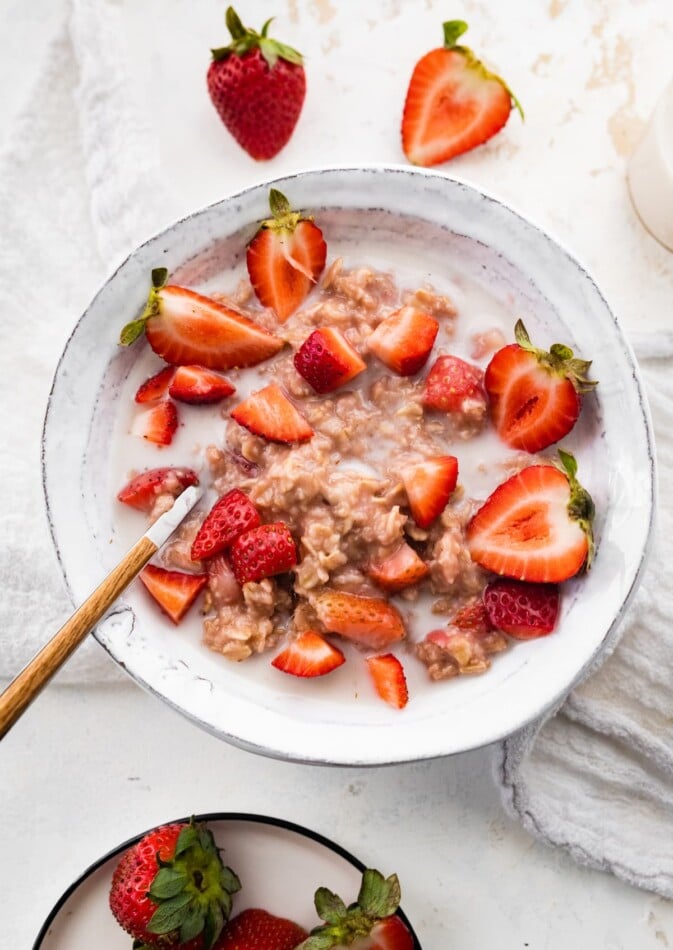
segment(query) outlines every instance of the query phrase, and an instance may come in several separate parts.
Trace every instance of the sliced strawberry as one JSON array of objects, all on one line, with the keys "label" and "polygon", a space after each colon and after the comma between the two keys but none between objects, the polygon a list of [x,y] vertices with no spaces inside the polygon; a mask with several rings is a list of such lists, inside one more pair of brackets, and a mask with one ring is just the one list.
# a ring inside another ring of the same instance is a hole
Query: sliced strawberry
[{"label": "sliced strawberry", "polygon": [[558,583],[571,577],[590,565],[593,553],[592,523],[594,507],[590,494],[576,481],[577,463],[571,454],[559,450],[563,471],[551,465],[537,465],[526,468],[499,486],[476,513],[467,527],[467,537],[470,554],[474,561],[495,573],[520,580],[543,583]]},{"label": "sliced strawberry", "polygon": [[457,484],[458,470],[458,460],[453,456],[430,457],[421,462],[408,465],[402,469],[401,475],[413,517],[419,527],[426,528],[432,524],[445,508]]},{"label": "sliced strawberry", "polygon": [[262,222],[260,228],[247,248],[247,269],[255,294],[263,306],[273,309],[282,324],[301,305],[324,269],[326,257],[326,245],[321,231],[310,218],[302,217],[301,213],[292,211],[287,198],[275,189],[271,189],[269,199],[270,207],[273,217]]},{"label": "sliced strawberry", "polygon": [[145,512],[150,511],[159,495],[170,494],[176,497],[186,488],[192,485],[197,485],[199,481],[197,473],[191,469],[183,468],[162,467],[148,470],[131,479],[119,492],[117,496],[119,501],[129,506]]},{"label": "sliced strawberry", "polygon": [[178,415],[176,405],[169,400],[164,400],[138,415],[131,426],[132,433],[158,445],[169,445],[178,426]]},{"label": "sliced strawberry", "polygon": [[492,420],[499,435],[510,447],[535,453],[560,440],[571,431],[580,413],[583,394],[591,391],[598,384],[586,378],[591,362],[574,358],[572,349],[562,344],[553,344],[548,352],[536,348],[532,345],[523,323],[520,319],[515,326],[516,343],[506,346],[495,353],[486,371],[485,384],[489,396]]},{"label": "sliced strawberry", "polygon": [[402,145],[407,158],[414,164],[428,166],[442,163],[485,142],[499,131],[508,121],[513,102],[523,118],[521,106],[501,78],[487,70],[470,49],[456,43],[468,27],[463,21],[444,22],[444,46],[429,52],[419,60],[414,69],[407,92],[402,121]]},{"label": "sliced strawberry", "polygon": [[264,524],[247,531],[236,539],[231,546],[230,555],[233,572],[239,584],[258,581],[271,576],[288,571],[297,564],[297,552],[295,543],[287,524],[279,523]]},{"label": "sliced strawberry", "polygon": [[325,675],[342,665],[345,661],[344,654],[338,648],[331,644],[315,631],[305,631],[290,642],[287,647],[276,656],[272,662],[272,666],[283,672],[301,677],[313,677]]},{"label": "sliced strawberry", "polygon": [[487,634],[492,628],[492,624],[484,604],[481,600],[474,600],[462,606],[451,618],[449,622],[451,626],[478,634]]},{"label": "sliced strawberry", "polygon": [[191,550],[191,558],[195,561],[211,557],[223,551],[232,544],[239,535],[259,525],[261,520],[258,511],[247,495],[239,489],[232,489],[217,501],[204,520],[194,540]]},{"label": "sliced strawberry", "polygon": [[150,564],[144,568],[139,577],[150,594],[174,624],[178,624],[192,605],[200,592],[208,582],[208,574],[190,574],[164,569]]},{"label": "sliced strawberry", "polygon": [[304,342],[295,355],[294,364],[297,371],[319,394],[331,392],[350,381],[367,367],[357,352],[339,330],[327,327],[315,330]]},{"label": "sliced strawberry", "polygon": [[458,414],[478,421],[486,415],[487,401],[483,383],[483,373],[481,369],[453,355],[446,355],[438,358],[431,368],[426,379],[422,400],[424,406],[429,409],[450,414]]},{"label": "sliced strawberry", "polygon": [[396,708],[400,709],[406,707],[408,700],[408,689],[403,667],[398,658],[389,652],[384,655],[369,657],[367,663],[377,693],[384,701]]},{"label": "sliced strawberry", "polygon": [[234,408],[231,413],[232,418],[254,434],[272,441],[284,443],[303,442],[312,438],[314,431],[304,417],[276,384],[272,384],[253,394]]},{"label": "sliced strawberry", "polygon": [[142,404],[144,403],[157,401],[164,398],[168,394],[168,390],[175,372],[174,367],[168,366],[143,382],[137,391],[135,397],[135,402]]},{"label": "sliced strawberry", "polygon": [[168,363],[181,365],[194,364],[217,370],[254,366],[277,353],[284,345],[283,341],[239,313],[211,299],[188,289],[173,285],[165,286],[167,271],[164,267],[152,270],[152,286],[145,309],[140,317],[126,325],[121,332],[120,341],[121,345],[130,345],[145,331],[151,348]]},{"label": "sliced strawberry", "polygon": [[319,619],[327,631],[336,633],[374,649],[384,648],[406,636],[406,632],[402,618],[396,608],[385,600],[331,590],[326,590],[315,598],[313,605]]},{"label": "sliced strawberry", "polygon": [[401,376],[410,376],[416,374],[426,363],[434,344],[439,328],[438,321],[422,310],[412,306],[404,306],[382,321],[369,337],[367,342],[370,350],[389,368]]},{"label": "sliced strawberry", "polygon": [[395,552],[383,561],[371,564],[367,570],[368,576],[384,589],[391,592],[399,591],[419,582],[429,574],[429,567],[408,544],[403,543]]},{"label": "sliced strawberry", "polygon": [[554,630],[558,616],[559,604],[559,588],[554,584],[533,584],[501,578],[489,583],[484,593],[483,601],[489,620],[494,627],[517,639],[532,639],[547,635]]},{"label": "sliced strawberry", "polygon": [[174,377],[169,388],[169,395],[177,400],[190,404],[208,404],[218,402],[235,392],[235,388],[230,381],[221,375],[205,367],[193,365],[179,366],[174,372]]}]

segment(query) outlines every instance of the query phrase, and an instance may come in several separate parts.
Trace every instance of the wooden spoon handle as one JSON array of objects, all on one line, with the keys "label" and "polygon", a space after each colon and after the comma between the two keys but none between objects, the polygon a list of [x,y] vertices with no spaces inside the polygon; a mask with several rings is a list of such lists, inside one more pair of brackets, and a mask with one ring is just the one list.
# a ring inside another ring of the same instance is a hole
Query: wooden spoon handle
[{"label": "wooden spoon handle", "polygon": [[17,676],[0,696],[0,740],[6,734],[53,676],[157,550],[157,544],[144,535],[127,553],[122,560],[62,627]]}]

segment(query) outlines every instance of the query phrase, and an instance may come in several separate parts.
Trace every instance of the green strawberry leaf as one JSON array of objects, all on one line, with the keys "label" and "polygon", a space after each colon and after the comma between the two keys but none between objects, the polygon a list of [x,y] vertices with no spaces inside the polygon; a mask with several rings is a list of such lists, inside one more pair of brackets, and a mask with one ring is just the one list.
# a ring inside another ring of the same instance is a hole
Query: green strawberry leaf
[{"label": "green strawberry leaf", "polygon": [[147,926],[148,932],[161,935],[169,933],[179,928],[188,915],[188,909],[193,899],[193,895],[189,893],[182,893],[161,903],[152,916]]},{"label": "green strawberry leaf", "polygon": [[258,44],[261,52],[270,70],[273,69],[279,57],[277,45],[273,40],[263,36],[260,36]]},{"label": "green strawberry leaf", "polygon": [[320,919],[329,924],[338,924],[348,912],[345,903],[340,897],[324,887],[319,887],[315,894],[314,900],[316,911]]},{"label": "green strawberry leaf", "polygon": [[157,290],[162,288],[166,283],[168,276],[168,269],[164,267],[157,268],[154,268],[151,273],[152,286]]},{"label": "green strawberry leaf", "polygon": [[444,42],[444,48],[451,49],[457,45],[457,41],[468,29],[468,25],[465,21],[459,20],[452,20],[443,23]]},{"label": "green strawberry leaf", "polygon": [[190,907],[187,914],[180,927],[179,934],[180,945],[186,943],[199,935],[203,931],[205,916],[203,908],[196,906]]},{"label": "green strawberry leaf", "polygon": [[368,916],[380,919],[394,914],[400,904],[401,894],[399,880],[395,873],[385,880],[382,874],[374,869],[368,869],[364,872],[357,903]]},{"label": "green strawberry leaf", "polygon": [[175,848],[174,857],[177,857],[195,845],[199,844],[199,834],[197,829],[191,821],[190,824],[185,826],[181,831],[178,837]]},{"label": "green strawberry leaf", "polygon": [[571,453],[559,448],[558,453],[560,459],[563,467],[570,479],[575,479],[578,471],[578,465],[576,459]]},{"label": "green strawberry leaf", "polygon": [[271,40],[275,45],[278,56],[283,59],[295,65],[303,65],[303,57],[301,53],[295,49],[277,40]]},{"label": "green strawberry leaf", "polygon": [[146,320],[143,318],[132,321],[125,325],[121,332],[119,341],[121,345],[128,346],[135,342],[144,332]]},{"label": "green strawberry leaf", "polygon": [[151,898],[156,902],[174,897],[182,891],[187,883],[188,879],[185,873],[170,867],[161,867],[154,879],[148,893]]},{"label": "green strawberry leaf", "polygon": [[289,213],[290,213],[291,207],[287,198],[278,190],[271,187],[269,195],[269,202],[271,213],[275,218],[279,218]]},{"label": "green strawberry leaf", "polygon": [[243,38],[246,34],[246,29],[243,24],[238,15],[235,11],[232,6],[229,6],[225,15],[225,21],[233,40],[237,40]]},{"label": "green strawberry leaf", "polygon": [[232,895],[241,890],[241,882],[237,875],[228,867],[224,866],[221,870],[220,875],[220,883],[222,887],[227,893]]}]

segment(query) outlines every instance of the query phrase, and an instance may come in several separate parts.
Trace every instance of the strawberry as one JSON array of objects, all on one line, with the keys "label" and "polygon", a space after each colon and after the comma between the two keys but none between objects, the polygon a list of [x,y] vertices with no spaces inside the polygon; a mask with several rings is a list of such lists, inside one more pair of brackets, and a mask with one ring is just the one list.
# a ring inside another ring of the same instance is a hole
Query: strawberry
[{"label": "strawberry", "polygon": [[171,494],[176,498],[186,487],[199,484],[199,478],[194,470],[186,468],[161,467],[145,471],[132,479],[119,491],[117,498],[121,502],[140,511],[149,512],[153,507],[157,497],[164,494]]},{"label": "strawberry", "polygon": [[232,544],[230,555],[233,572],[240,585],[289,571],[297,562],[297,553],[296,546],[288,526],[282,522],[260,525],[240,535]]},{"label": "strawberry", "polygon": [[493,423],[502,440],[511,447],[535,453],[560,440],[571,431],[580,413],[583,394],[591,391],[598,384],[586,378],[591,362],[574,358],[573,351],[563,344],[553,344],[548,352],[533,347],[522,321],[518,320],[515,327],[516,342],[498,350],[492,358],[485,375],[485,384],[489,397]]},{"label": "strawberry", "polygon": [[559,449],[561,468],[551,465],[533,465],[509,478],[494,491],[472,518],[467,527],[468,548],[473,561],[495,573],[523,581],[546,583],[561,582],[590,567],[593,553],[592,523],[594,508],[592,498],[576,479],[577,463],[572,455]]},{"label": "strawberry", "polygon": [[127,324],[120,333],[121,345],[130,345],[145,332],[152,349],[168,363],[181,365],[194,364],[216,370],[225,370],[256,365],[277,353],[284,345],[283,341],[239,313],[209,298],[185,288],[166,284],[168,273],[165,267],[152,270],[152,285],[146,306],[141,316]]},{"label": "strawberry", "polygon": [[487,611],[483,602],[479,600],[474,600],[460,607],[450,620],[450,625],[459,629],[469,631],[476,634],[482,635],[488,633],[493,627]]},{"label": "strawberry", "polygon": [[370,565],[367,570],[367,575],[381,587],[390,592],[396,592],[411,586],[426,577],[429,573],[429,567],[407,543],[403,544],[391,555],[384,560]]},{"label": "strawberry", "polygon": [[139,575],[140,580],[162,610],[177,626],[196,599],[198,595],[208,582],[208,574],[190,574],[169,570],[150,564],[148,564]]},{"label": "strawberry", "polygon": [[426,363],[434,344],[439,328],[437,320],[418,308],[411,306],[404,306],[383,320],[368,338],[369,349],[389,368],[401,376],[410,376],[416,374]]},{"label": "strawberry", "polygon": [[471,50],[456,43],[468,27],[464,21],[448,21],[443,24],[444,46],[431,51],[421,58],[415,66],[408,88],[402,120],[402,143],[405,154],[412,163],[423,166],[440,164],[487,141],[505,125],[509,117],[513,103],[523,117],[521,106],[503,80],[486,69]]},{"label": "strawberry", "polygon": [[208,404],[218,402],[235,392],[235,387],[223,376],[205,367],[194,365],[183,365],[174,370],[174,376],[169,387],[169,395],[177,400],[190,404]]},{"label": "strawberry", "polygon": [[356,903],[347,906],[341,898],[324,887],[319,888],[315,895],[315,905],[318,916],[326,923],[312,930],[310,937],[295,950],[327,950],[350,947],[354,950],[413,950],[415,945],[413,937],[400,917],[396,915],[400,900],[400,885],[396,874],[384,879],[381,873],[373,869],[366,869],[363,874],[362,882]]},{"label": "strawberry", "polygon": [[158,445],[162,446],[170,444],[178,426],[178,415],[176,406],[169,400],[162,400],[137,416],[133,422],[131,428],[132,433]]},{"label": "strawberry", "polygon": [[232,897],[240,888],[239,879],[231,869],[224,866],[210,830],[203,824],[172,823],[155,829],[124,853],[113,874],[109,900],[111,910],[121,927],[143,944],[166,947],[178,945],[191,950],[209,950],[215,943],[232,910]]},{"label": "strawberry", "polygon": [[403,667],[398,658],[389,652],[388,654],[366,658],[368,666],[377,694],[387,703],[398,709],[404,708],[408,701],[408,689]]},{"label": "strawberry", "polygon": [[401,476],[414,520],[419,527],[428,528],[444,510],[457,484],[458,470],[458,460],[453,456],[439,456],[425,459],[421,462],[408,465],[401,470]]},{"label": "strawberry", "polygon": [[554,584],[533,584],[500,578],[488,584],[483,596],[483,603],[490,622],[494,627],[517,639],[532,639],[547,635],[554,630],[559,610],[559,588]]},{"label": "strawberry", "polygon": [[137,391],[135,397],[135,402],[140,404],[157,401],[164,398],[168,394],[168,390],[174,375],[175,371],[172,366],[168,366],[143,382]]},{"label": "strawberry", "polygon": [[396,608],[383,599],[366,597],[349,593],[330,590],[326,590],[314,599],[313,606],[321,622],[327,631],[339,634],[373,649],[382,649],[407,636],[402,618]]},{"label": "strawberry", "polygon": [[431,368],[426,379],[422,400],[424,406],[429,409],[450,414],[454,413],[469,416],[479,420],[485,415],[487,403],[483,382],[483,373],[481,369],[453,355],[446,355],[438,358]]},{"label": "strawberry", "polygon": [[261,520],[258,511],[247,495],[235,487],[217,501],[204,520],[193,542],[191,549],[191,559],[196,561],[217,555],[228,547],[243,533],[258,526]]},{"label": "strawberry", "polygon": [[245,28],[233,8],[229,7],[226,13],[226,24],[233,40],[228,46],[212,50],[213,59],[207,72],[207,84],[210,97],[222,121],[237,142],[257,161],[273,158],[285,145],[291,136],[300,115],[306,93],[306,83],[301,53],[267,36],[271,19],[267,20],[259,34],[253,30]]},{"label": "strawberry", "polygon": [[294,364],[297,371],[312,387],[319,394],[329,393],[344,385],[366,369],[366,364],[357,352],[339,330],[327,327],[315,330],[303,343],[294,357]]},{"label": "strawberry", "polygon": [[272,441],[284,443],[302,442],[311,439],[314,433],[308,422],[276,384],[272,384],[254,393],[247,399],[237,405],[231,413],[233,419],[254,434]]},{"label": "strawberry", "polygon": [[256,908],[248,908],[232,919],[223,932],[214,950],[294,950],[308,936],[307,931],[293,921],[273,915],[264,910]]},{"label": "strawberry", "polygon": [[331,644],[316,632],[308,630],[302,633],[290,641],[289,645],[278,654],[272,662],[272,666],[286,673],[301,677],[312,677],[325,675],[342,665],[345,661],[344,654],[338,648]]},{"label": "strawberry", "polygon": [[247,267],[250,280],[256,295],[262,305],[272,309],[282,324],[301,305],[324,269],[326,257],[326,245],[321,232],[312,219],[292,210],[287,198],[273,187],[268,198],[273,217],[263,221],[247,249]]}]

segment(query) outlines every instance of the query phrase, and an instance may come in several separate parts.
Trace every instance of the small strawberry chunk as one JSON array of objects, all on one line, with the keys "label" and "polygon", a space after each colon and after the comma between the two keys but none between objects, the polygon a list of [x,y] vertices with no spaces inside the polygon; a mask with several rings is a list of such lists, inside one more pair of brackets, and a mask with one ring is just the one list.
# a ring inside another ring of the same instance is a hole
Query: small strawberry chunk
[{"label": "small strawberry chunk", "polygon": [[232,418],[251,432],[268,440],[287,444],[309,440],[315,433],[304,417],[276,384],[272,384],[253,394],[233,409],[231,413]]},{"label": "small strawberry chunk", "polygon": [[382,649],[402,639],[407,635],[402,618],[394,606],[384,599],[372,598],[331,590],[326,590],[315,598],[313,605],[319,619],[327,631],[339,634],[373,649]]},{"label": "small strawberry chunk", "polygon": [[297,552],[295,543],[287,524],[280,523],[264,524],[247,531],[238,537],[231,546],[230,555],[233,572],[239,584],[258,581],[271,576],[289,571],[297,562]]},{"label": "small strawberry chunk", "polygon": [[132,425],[131,429],[132,433],[158,445],[163,446],[171,443],[178,426],[178,415],[176,405],[171,400],[165,400],[156,404],[146,411],[137,416]]},{"label": "small strawberry chunk", "polygon": [[344,653],[315,631],[305,631],[291,641],[288,646],[277,655],[272,662],[272,666],[283,672],[301,677],[313,677],[325,675],[342,665],[345,661]]},{"label": "small strawberry chunk", "polygon": [[479,423],[486,415],[487,401],[483,383],[483,374],[480,368],[452,355],[438,357],[431,368],[426,379],[422,400],[425,408],[449,414],[456,414],[471,422]]},{"label": "small strawberry chunk", "polygon": [[205,367],[194,365],[178,366],[169,388],[169,395],[177,400],[190,404],[211,404],[222,400],[235,392],[235,387],[223,376]]},{"label": "small strawberry chunk", "polygon": [[401,376],[410,376],[415,374],[425,365],[434,345],[439,327],[438,322],[424,311],[412,306],[405,306],[395,312],[381,322],[368,339],[368,347],[386,366]]},{"label": "small strawberry chunk", "polygon": [[404,543],[395,552],[383,561],[371,564],[367,570],[368,576],[384,589],[390,592],[396,592],[416,584],[429,574],[429,567],[408,544]]},{"label": "small strawberry chunk", "polygon": [[473,600],[461,606],[455,614],[450,618],[450,625],[462,630],[467,630],[477,634],[483,635],[489,632],[493,627],[484,604],[481,600]]},{"label": "small strawberry chunk", "polygon": [[194,540],[191,550],[191,558],[195,561],[211,557],[223,551],[233,543],[239,535],[259,525],[261,520],[258,511],[247,495],[239,489],[233,489],[219,499],[205,518]]},{"label": "small strawberry chunk", "polygon": [[414,520],[419,527],[428,528],[444,510],[457,484],[458,472],[458,460],[452,456],[438,456],[405,466],[401,472],[402,479]]},{"label": "small strawberry chunk", "polygon": [[190,574],[164,569],[150,564],[145,567],[139,576],[142,583],[160,607],[177,626],[196,599],[198,595],[208,582],[208,574]]},{"label": "small strawberry chunk", "polygon": [[366,660],[377,694],[387,703],[398,709],[404,708],[408,701],[408,691],[406,679],[402,665],[397,657],[390,653],[385,655],[370,657]]},{"label": "small strawberry chunk", "polygon": [[558,616],[559,604],[559,590],[556,584],[533,584],[506,579],[498,579],[488,584],[483,597],[484,607],[490,622],[494,627],[515,638],[523,640],[546,636],[554,630]]},{"label": "small strawberry chunk", "polygon": [[331,392],[349,382],[366,368],[366,364],[357,352],[339,330],[332,328],[321,328],[314,331],[304,342],[294,357],[294,364],[297,371],[312,387],[319,395]]},{"label": "small strawberry chunk", "polygon": [[168,394],[168,390],[175,372],[174,367],[168,366],[143,382],[137,391],[135,397],[135,402],[141,404],[157,401],[164,398]]},{"label": "small strawberry chunk", "polygon": [[162,467],[148,470],[131,479],[119,492],[117,497],[120,502],[144,512],[149,512],[153,507],[158,495],[170,494],[176,497],[189,486],[199,484],[197,473],[191,469],[183,468]]}]

